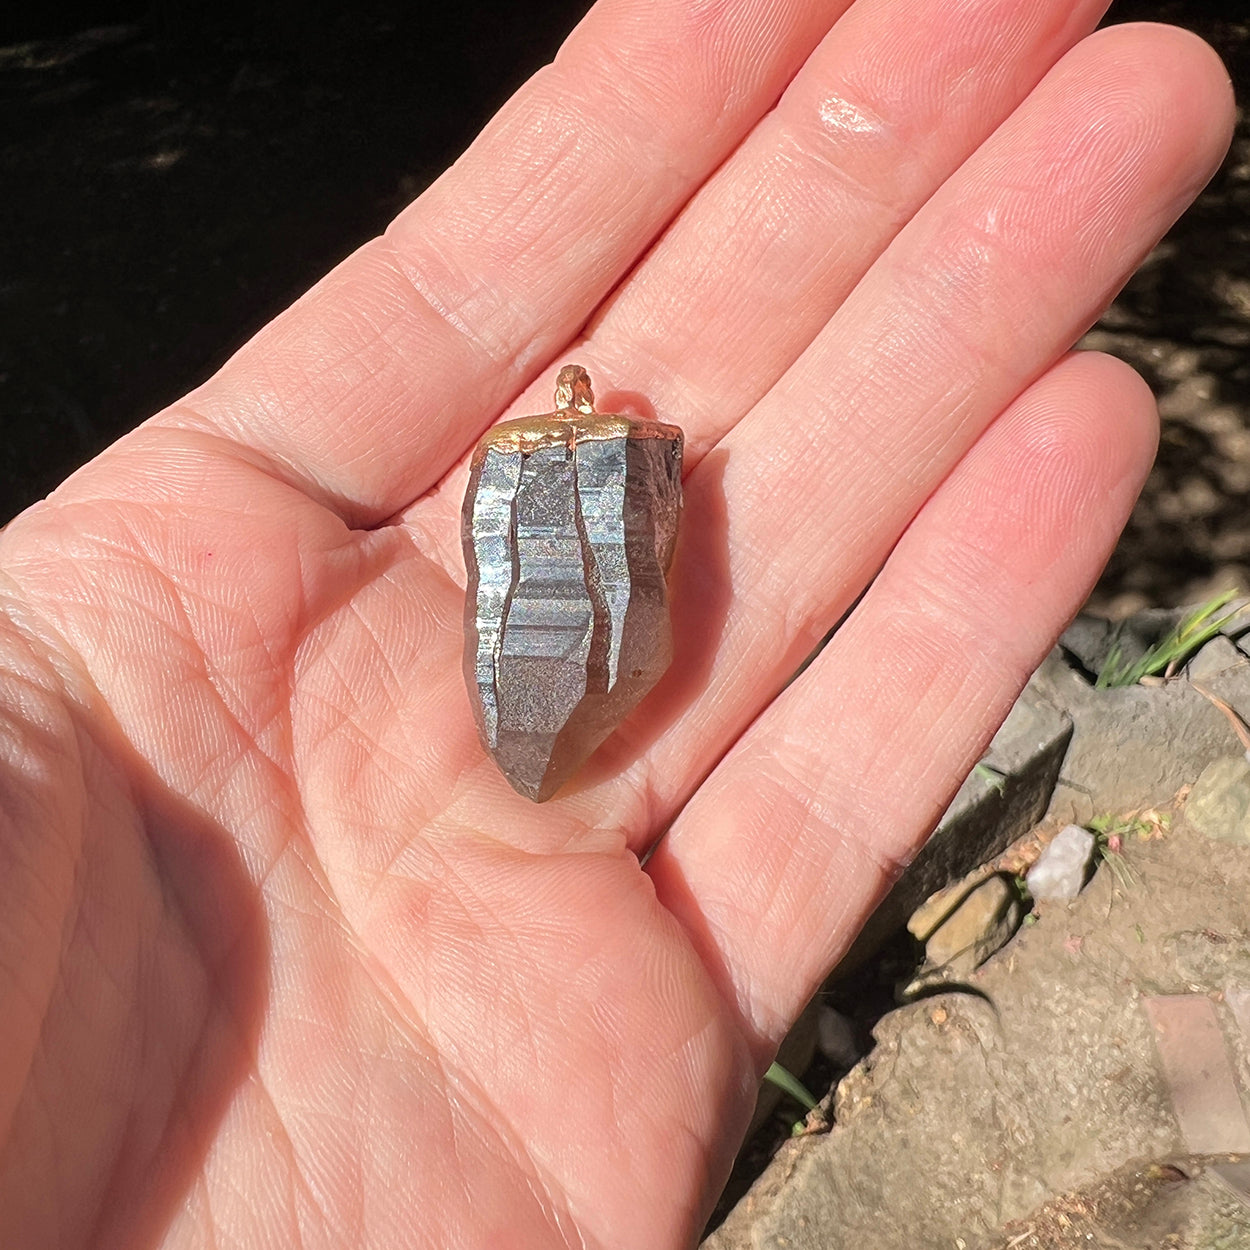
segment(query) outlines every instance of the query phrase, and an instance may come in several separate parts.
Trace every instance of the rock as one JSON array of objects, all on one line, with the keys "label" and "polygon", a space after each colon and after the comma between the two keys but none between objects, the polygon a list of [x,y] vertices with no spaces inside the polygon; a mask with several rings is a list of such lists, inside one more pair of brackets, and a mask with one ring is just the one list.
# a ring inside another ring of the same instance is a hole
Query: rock
[{"label": "rock", "polygon": [[[1086,822],[1100,814],[1168,804],[1181,787],[1193,783],[1209,762],[1239,748],[1239,741],[1226,716],[1181,676],[1156,687],[1136,686],[1098,690],[1071,662],[1061,646],[1056,648],[1035,673],[1028,686],[1034,699],[1047,701],[1070,717],[1074,727],[1045,818],[1059,822]],[[1245,715],[1250,708],[1250,667],[1244,655],[1218,636],[1195,658],[1203,687]]]},{"label": "rock", "polygon": [[666,576],[673,554],[681,502],[682,433],[674,426],[594,412],[588,376],[577,366],[567,366],[558,377],[555,414],[502,423],[486,433],[474,453],[461,522],[467,570],[465,673],[481,741],[515,789],[537,802],[550,797],[657,682],[671,662],[672,646]]},{"label": "rock", "polygon": [[980,1242],[975,1250],[1019,1250],[1044,1246],[1049,1250],[1081,1246],[1143,1250],[1147,1247],[1173,1247],[1177,1250],[1237,1250],[1250,1244],[1250,1218],[1246,1188],[1250,1166],[1243,1162],[1213,1162],[1204,1156],[1172,1155],[1163,1159],[1135,1160],[1079,1189],[1053,1197],[1026,1217],[1006,1224],[992,1241]]},{"label": "rock", "polygon": [[978,868],[960,880],[935,892],[918,907],[907,921],[907,929],[917,941],[926,942],[940,926],[974,890],[996,873],[998,869],[991,863]]},{"label": "rock", "polygon": [[849,1070],[860,1058],[862,1051],[858,1041],[855,1025],[849,1018],[830,1006],[824,1005],[819,1008],[817,1016],[817,1044],[820,1051],[833,1067],[840,1071]]},{"label": "rock", "polygon": [[1145,609],[1117,623],[1087,614],[1080,614],[1065,630],[1059,641],[1059,646],[1074,657],[1091,679],[1096,678],[1114,648],[1122,662],[1134,663],[1181,622],[1192,609]]},{"label": "rock", "polygon": [[1225,1001],[1244,1037],[1250,1042],[1250,984],[1234,980],[1225,982],[1222,993]]},{"label": "rock", "polygon": [[[1210,1165],[1206,1171],[1212,1178],[1222,1183],[1237,1201],[1242,1209],[1243,1220],[1250,1215],[1250,1158],[1243,1158],[1238,1160],[1217,1162]],[[1250,1234],[1250,1223],[1243,1223],[1239,1231],[1244,1238]],[[1214,1244],[1214,1239],[1210,1239],[1204,1244]]]},{"label": "rock", "polygon": [[1196,830],[1206,837],[1220,841],[1250,844],[1250,762],[1243,755],[1215,760],[1205,768],[1192,789],[1184,808],[1185,819]]},{"label": "rock", "polygon": [[[1162,1186],[1139,1187],[1134,1171],[1155,1161],[1173,1161],[1198,1184],[1206,1159],[1190,1160],[1144,995],[1182,993],[1207,995],[1213,1003],[1240,1088],[1250,1070],[1250,1037],[1237,1023],[1243,1000],[1220,1002],[1226,986],[1247,986],[1240,955],[1250,926],[1250,849],[1209,844],[1180,820],[1167,838],[1128,842],[1123,854],[1134,884],[1126,890],[1113,873],[1099,873],[1061,916],[1021,930],[1006,957],[991,960],[978,972],[974,992],[958,989],[893,1010],[877,1022],[874,1048],[837,1086],[832,1131],[791,1140],[706,1242],[706,1250],[954,1250],[1023,1250],[1028,1246],[1164,1246],[1170,1229],[1154,1226],[1155,1203],[1180,1190],[1165,1171]],[[1196,1198],[1184,1246],[1250,1247],[1250,1219],[1215,1181]],[[1176,961],[1172,934],[1204,932],[1216,919],[1229,941],[1206,937],[1213,961],[1198,979]],[[1211,1235],[1204,1210],[1219,1227],[1226,1216],[1236,1221],[1220,1238]],[[1095,1235],[1103,1219],[1114,1238]]]},{"label": "rock", "polygon": [[1161,1069],[1168,1087],[1172,1109],[1187,1148],[1197,1154],[1230,1154],[1250,1152],[1250,1125],[1240,1099],[1232,1058],[1216,1004],[1204,993],[1150,995],[1143,999],[1143,1007],[1154,1029]]},{"label": "rock", "polygon": [[996,873],[974,889],[930,937],[926,944],[926,962],[949,976],[966,976],[1009,941],[1022,921],[1022,908],[1014,886],[1005,876]]},{"label": "rock", "polygon": [[841,976],[863,963],[888,937],[902,928],[920,905],[938,891],[976,869],[1029,831],[1041,818],[1050,801],[1073,728],[1069,716],[1031,686],[1022,693],[992,741],[982,763],[966,779],[928,841],[874,913],[838,968]]},{"label": "rock", "polygon": [[1222,635],[1217,635],[1205,644],[1191,659],[1185,667],[1186,676],[1191,682],[1198,681],[1202,682],[1220,675],[1240,665],[1250,665],[1250,660],[1234,643],[1231,639]]},{"label": "rock", "polygon": [[1068,825],[1061,830],[1044,850],[1026,876],[1027,887],[1036,901],[1070,901],[1076,898],[1084,885],[1095,846],[1095,838],[1089,831],[1077,825]]}]

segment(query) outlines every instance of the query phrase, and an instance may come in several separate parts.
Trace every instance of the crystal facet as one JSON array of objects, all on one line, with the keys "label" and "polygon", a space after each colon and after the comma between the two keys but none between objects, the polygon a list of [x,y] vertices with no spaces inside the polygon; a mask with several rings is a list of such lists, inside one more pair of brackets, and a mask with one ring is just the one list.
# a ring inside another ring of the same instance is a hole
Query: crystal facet
[{"label": "crystal facet", "polygon": [[462,516],[467,573],[465,673],[481,740],[513,787],[536,802],[549,798],[650,690],[671,663],[672,647],[666,576],[673,554],[681,505],[682,432],[675,426],[594,412],[589,378],[579,366],[566,366],[558,376],[555,413],[498,424],[484,436],[475,451]]}]

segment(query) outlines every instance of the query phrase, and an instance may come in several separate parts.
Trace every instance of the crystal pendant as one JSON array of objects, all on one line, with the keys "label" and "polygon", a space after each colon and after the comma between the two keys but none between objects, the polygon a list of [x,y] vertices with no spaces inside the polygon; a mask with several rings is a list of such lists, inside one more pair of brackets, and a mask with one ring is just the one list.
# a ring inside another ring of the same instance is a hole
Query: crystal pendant
[{"label": "crystal pendant", "polygon": [[475,450],[461,520],[467,572],[465,674],[482,743],[515,790],[537,802],[550,798],[658,681],[671,662],[672,644],[666,577],[674,552],[681,501],[682,431],[675,426],[594,411],[590,381],[585,369],[570,364],[558,374],[554,413],[501,423],[487,432]]}]

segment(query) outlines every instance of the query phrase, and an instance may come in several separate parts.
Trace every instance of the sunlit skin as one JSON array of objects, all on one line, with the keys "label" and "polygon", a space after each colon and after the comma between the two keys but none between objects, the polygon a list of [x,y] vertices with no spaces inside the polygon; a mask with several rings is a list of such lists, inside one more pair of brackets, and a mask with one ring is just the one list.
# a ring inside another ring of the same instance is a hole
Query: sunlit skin
[{"label": "sunlit skin", "polygon": [[[601,0],[555,61],[517,94],[452,171],[201,386],[113,447],[0,535],[0,1126],[0,1245],[7,1247],[683,1247],[695,1240],[728,1167],[775,1043],[929,827],[1104,563],[1153,456],[1156,416],[1146,387],[1120,363],[1068,349],[1220,162],[1233,112],[1227,74],[1197,38],[1157,25],[1092,31],[1096,0]],[[457,518],[471,446],[492,420],[548,410],[556,368],[571,359],[591,370],[601,408],[674,421],[686,430],[686,513],[672,576],[678,659],[663,682],[567,790],[540,808],[515,795],[479,747],[461,672],[463,581]],[[844,626],[796,683],[786,679],[876,575]]]}]

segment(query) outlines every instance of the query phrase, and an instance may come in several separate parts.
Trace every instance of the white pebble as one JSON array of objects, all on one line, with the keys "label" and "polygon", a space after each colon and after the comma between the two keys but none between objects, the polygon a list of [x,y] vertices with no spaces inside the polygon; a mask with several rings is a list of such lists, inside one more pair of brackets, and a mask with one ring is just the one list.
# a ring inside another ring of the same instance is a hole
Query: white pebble
[{"label": "white pebble", "polygon": [[1053,839],[1027,874],[1026,880],[1029,891],[1036,901],[1067,901],[1076,898],[1083,886],[1095,843],[1094,835],[1078,825],[1068,825]]}]

